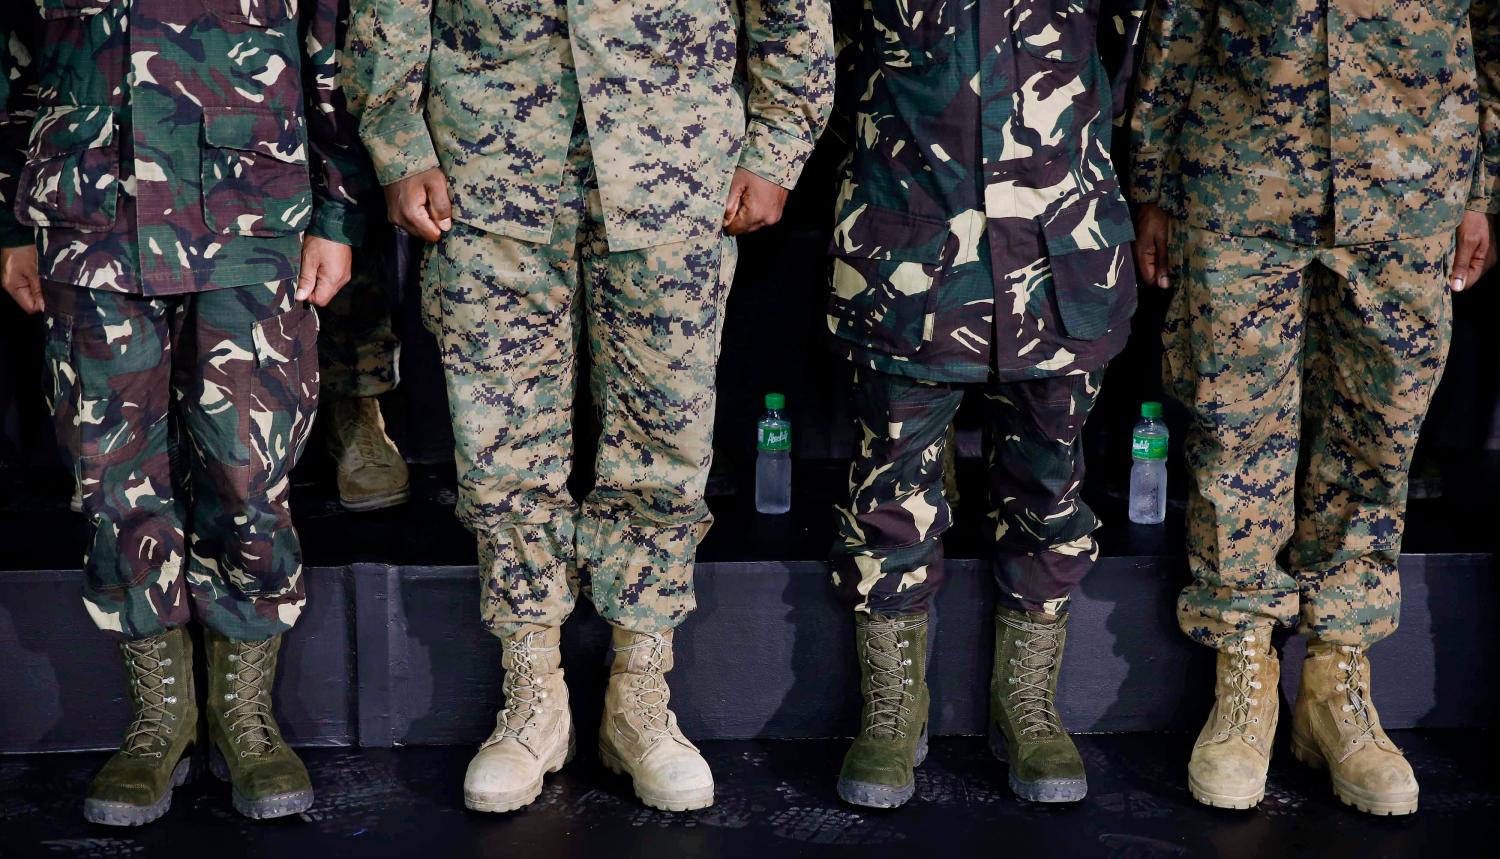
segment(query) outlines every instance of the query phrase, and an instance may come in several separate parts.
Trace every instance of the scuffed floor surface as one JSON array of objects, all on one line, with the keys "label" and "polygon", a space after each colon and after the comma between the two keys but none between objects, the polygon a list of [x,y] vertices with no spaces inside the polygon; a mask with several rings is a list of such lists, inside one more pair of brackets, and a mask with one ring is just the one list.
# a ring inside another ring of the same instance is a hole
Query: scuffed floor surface
[{"label": "scuffed floor surface", "polygon": [[537,804],[511,815],[483,815],[462,809],[459,789],[471,749],[447,747],[386,750],[315,749],[304,752],[319,795],[313,810],[296,818],[258,823],[239,817],[230,807],[227,787],[208,777],[179,790],[169,814],[145,828],[121,829],[89,825],[80,818],[81,796],[103,754],[39,755],[0,759],[0,856],[139,857],[368,857],[564,859],[568,857],[782,857],[808,855],[1003,857],[1115,857],[1240,856],[1261,858],[1467,855],[1493,842],[1500,829],[1500,791],[1482,753],[1491,735],[1468,732],[1397,733],[1423,784],[1422,810],[1407,818],[1373,818],[1344,807],[1332,796],[1323,774],[1306,770],[1279,747],[1266,799],[1255,812],[1206,809],[1190,799],[1183,782],[1189,738],[1172,734],[1080,737],[1090,776],[1090,797],[1077,807],[1049,808],[1018,802],[1006,789],[1004,767],[991,759],[979,738],[936,739],[911,803],[895,812],[857,809],[839,803],[833,789],[843,741],[737,741],[704,745],[719,782],[713,808],[689,814],[656,813],[637,804],[626,780],[607,774],[591,756],[581,757],[549,781]]}]

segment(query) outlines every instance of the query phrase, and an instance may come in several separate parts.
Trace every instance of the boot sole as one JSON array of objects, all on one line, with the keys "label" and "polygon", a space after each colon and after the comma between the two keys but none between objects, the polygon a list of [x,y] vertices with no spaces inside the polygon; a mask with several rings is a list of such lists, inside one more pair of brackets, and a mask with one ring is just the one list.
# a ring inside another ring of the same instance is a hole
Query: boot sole
[{"label": "boot sole", "polygon": [[[310,809],[314,802],[314,792],[311,788],[254,799],[244,796],[232,787],[231,794],[233,808],[245,817],[258,820],[278,818],[303,813]],[[210,753],[209,768],[215,778],[232,785],[232,779],[227,763],[216,746]]]},{"label": "boot sole", "polygon": [[409,502],[411,495],[409,484],[399,490],[385,495],[351,501],[340,494],[340,503],[348,512],[366,512],[395,506]]},{"label": "boot sole", "polygon": [[[652,794],[642,791],[631,776],[632,787],[637,798],[647,806],[668,812],[680,812],[698,810],[710,807],[714,800],[714,790],[712,785],[705,789],[696,791],[675,792],[670,794]],[[602,742],[598,745],[601,762],[613,774],[629,776],[629,770],[617,754]]]},{"label": "boot sole", "polygon": [[1199,785],[1190,774],[1188,782],[1190,791],[1195,800],[1202,804],[1217,808],[1236,810],[1245,810],[1252,809],[1262,801],[1265,792],[1264,787],[1252,794],[1246,795],[1235,795],[1206,790]]},{"label": "boot sole", "polygon": [[1029,781],[1019,778],[1014,769],[1009,766],[1008,751],[1003,734],[991,724],[989,732],[989,745],[991,753],[998,761],[1007,765],[1009,787],[1021,799],[1034,802],[1049,803],[1068,803],[1079,802],[1085,798],[1088,790],[1086,778],[1074,779],[1070,778],[1040,779]]},{"label": "boot sole", "polygon": [[1333,792],[1343,803],[1365,813],[1380,816],[1399,816],[1413,814],[1418,810],[1419,792],[1413,790],[1410,794],[1386,795],[1372,794],[1343,780],[1329,768],[1325,757],[1315,743],[1293,733],[1292,750],[1295,758],[1312,769],[1328,769]]},{"label": "boot sole", "polygon": [[190,750],[174,768],[171,781],[162,796],[152,804],[144,806],[121,802],[91,799],[84,799],[84,818],[91,823],[114,826],[137,826],[152,822],[160,818],[170,809],[173,789],[188,783],[198,776],[200,767],[196,757]]},{"label": "boot sole", "polygon": [[[886,809],[899,807],[907,802],[915,793],[915,775],[905,785],[895,786],[840,778],[837,783],[837,795],[847,803],[861,806]],[[919,740],[914,760],[914,769],[924,763],[929,751],[929,740],[928,733],[925,729]]]},{"label": "boot sole", "polygon": [[560,758],[556,754],[546,768],[543,775],[538,777],[530,784],[519,790],[504,792],[483,793],[464,790],[464,805],[471,810],[489,813],[504,813],[517,810],[533,803],[540,795],[543,785],[543,776],[557,772],[574,759],[576,748],[576,739],[570,727],[568,741]]}]

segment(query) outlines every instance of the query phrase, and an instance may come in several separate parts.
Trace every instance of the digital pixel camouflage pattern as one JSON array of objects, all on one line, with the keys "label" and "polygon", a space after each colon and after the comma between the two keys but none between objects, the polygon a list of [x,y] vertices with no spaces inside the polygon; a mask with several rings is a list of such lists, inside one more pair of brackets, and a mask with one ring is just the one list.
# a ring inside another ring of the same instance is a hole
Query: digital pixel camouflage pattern
[{"label": "digital pixel camouflage pattern", "polygon": [[[944,456],[949,429],[967,386],[923,381],[861,369],[857,374],[853,401],[862,441],[850,478],[851,503],[838,509],[839,537],[833,555],[833,578],[841,597],[855,609],[891,617],[925,613],[943,578],[942,535],[952,522],[944,490]],[[1092,535],[1099,522],[1078,496],[1085,470],[1079,435],[1099,392],[1102,370],[1087,374],[988,384],[984,389],[985,424],[991,499],[997,524],[993,563],[1002,606],[1025,611],[1059,613],[1075,585],[1088,573],[1099,551]]]},{"label": "digital pixel camouflage pattern", "polygon": [[498,235],[544,243],[563,238],[558,205],[566,191],[570,135],[578,116],[585,116],[603,204],[606,239],[611,251],[633,250],[718,233],[733,167],[739,166],[786,187],[792,187],[826,119],[832,93],[831,34],[827,6],[822,0],[591,0],[587,3],[501,0],[355,0],[344,82],[383,185],[440,164],[449,182],[456,221]]},{"label": "digital pixel camouflage pattern", "polygon": [[334,80],[339,68],[340,0],[38,0],[43,23],[11,31],[9,111],[35,113],[25,145],[6,135],[0,161],[0,234],[22,243],[35,227],[43,278],[126,294],[167,295],[283,280],[297,276],[303,232],[348,244],[357,243],[363,226],[356,200],[373,191],[373,176]]},{"label": "digital pixel camouflage pattern", "polygon": [[[392,324],[393,280],[401,269],[398,262],[396,243],[408,240],[387,223],[370,223],[364,244],[353,257],[350,281],[319,314],[324,323],[318,341],[322,380],[322,398],[326,402],[338,399],[375,397],[393,390],[399,382],[400,343]],[[371,207],[370,211],[380,211],[380,207]]]},{"label": "digital pixel camouflage pattern", "polygon": [[[293,300],[294,280],[170,297],[131,296],[48,281],[45,286],[49,396],[59,439],[74,461],[85,513],[93,525],[86,561],[85,604],[99,628],[130,638],[150,637],[187,622],[192,615],[229,638],[262,640],[294,624],[304,600],[300,547],[287,510],[288,474],[304,447],[318,398],[317,314]],[[180,470],[173,474],[172,445],[181,445]],[[174,420],[181,439],[171,438]]]},{"label": "digital pixel camouflage pattern", "polygon": [[1133,127],[1132,196],[1137,202],[1156,202],[1193,226],[1226,234],[1260,237],[1310,245],[1346,245],[1439,235],[1457,228],[1463,210],[1500,212],[1500,2],[1493,0],[1166,0],[1155,4],[1145,45]]},{"label": "digital pixel camouflage pattern", "polygon": [[[561,624],[572,608],[579,575],[600,615],[616,626],[643,633],[673,629],[695,607],[691,569],[698,542],[712,522],[703,498],[711,456],[716,368],[724,308],[736,261],[735,241],[722,234],[636,251],[609,251],[601,196],[580,122],[557,214],[558,241],[536,244],[459,225],[431,250],[423,277],[428,326],[439,340],[460,467],[458,517],[479,537],[484,623],[501,637]],[[577,340],[583,339],[593,356],[592,390],[602,423],[595,487],[580,507],[566,487],[573,461],[573,412]]]},{"label": "digital pixel camouflage pattern", "polygon": [[849,148],[837,201],[829,325],[844,352],[862,367],[917,378],[955,382],[1005,381],[1089,372],[1103,365],[1123,347],[1135,301],[1130,215],[1109,156],[1113,118],[1122,112],[1144,0],[1100,4],[1066,0],[1002,0],[984,3],[941,0],[834,0],[836,25],[841,41],[836,130]]},{"label": "digital pixel camouflage pattern", "polygon": [[1451,301],[1446,282],[1453,248],[1453,235],[1324,249],[1273,240],[1228,237],[1176,223],[1168,252],[1176,288],[1166,325],[1166,379],[1173,393],[1194,415],[1184,441],[1193,478],[1188,509],[1189,563],[1195,579],[1179,600],[1179,622],[1191,638],[1213,646],[1224,646],[1259,624],[1297,625],[1321,641],[1364,648],[1395,631],[1400,606],[1397,567],[1406,505],[1408,472],[1423,417],[1444,367],[1449,345]]}]

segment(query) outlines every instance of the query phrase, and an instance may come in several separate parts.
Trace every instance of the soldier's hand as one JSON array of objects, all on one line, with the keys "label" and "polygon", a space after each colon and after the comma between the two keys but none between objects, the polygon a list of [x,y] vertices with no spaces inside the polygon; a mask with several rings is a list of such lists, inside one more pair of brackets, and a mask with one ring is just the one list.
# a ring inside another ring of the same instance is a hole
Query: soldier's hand
[{"label": "soldier's hand", "polygon": [[732,181],[723,221],[723,228],[730,235],[740,235],[773,225],[781,219],[789,190],[744,168],[736,168]]},{"label": "soldier's hand", "polygon": [[1493,223],[1489,215],[1467,210],[1457,231],[1455,256],[1450,284],[1454,292],[1462,291],[1479,279],[1494,263],[1495,237],[1493,233]]},{"label": "soldier's hand", "polygon": [[34,314],[45,309],[39,274],[37,249],[34,244],[9,248],[0,248],[0,284],[27,314]]},{"label": "soldier's hand", "polygon": [[389,221],[408,233],[429,242],[437,242],[443,233],[452,228],[451,205],[447,180],[440,168],[433,168],[408,176],[384,187]]},{"label": "soldier's hand", "polygon": [[1163,289],[1170,289],[1167,261],[1167,240],[1169,224],[1167,213],[1155,204],[1143,204],[1137,210],[1136,215],[1134,253],[1137,266],[1142,280]]},{"label": "soldier's hand", "polygon": [[326,306],[350,279],[352,263],[352,250],[349,246],[316,236],[307,236],[304,240],[301,257],[301,270],[296,295],[298,301],[309,301],[320,307]]}]

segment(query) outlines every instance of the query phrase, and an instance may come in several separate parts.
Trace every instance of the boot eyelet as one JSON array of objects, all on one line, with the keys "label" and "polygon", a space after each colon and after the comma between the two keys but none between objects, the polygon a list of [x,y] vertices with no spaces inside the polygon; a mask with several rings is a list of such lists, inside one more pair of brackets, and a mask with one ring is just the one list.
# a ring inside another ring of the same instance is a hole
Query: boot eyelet
[{"label": "boot eyelet", "polygon": [[170,658],[165,658],[159,661],[162,667],[170,667],[173,663]]},{"label": "boot eyelet", "polygon": [[171,685],[175,684],[176,677],[172,676],[167,676],[163,681],[164,685]]},{"label": "boot eyelet", "polygon": [[240,656],[237,654],[229,654],[227,657],[227,661],[232,662],[236,662],[240,661]]},{"label": "boot eyelet", "polygon": [[237,697],[235,693],[226,693],[224,696],[224,700],[229,701],[233,700]]},{"label": "boot eyelet", "polygon": [[169,704],[176,704],[178,700],[176,696],[170,696],[164,700]]}]

